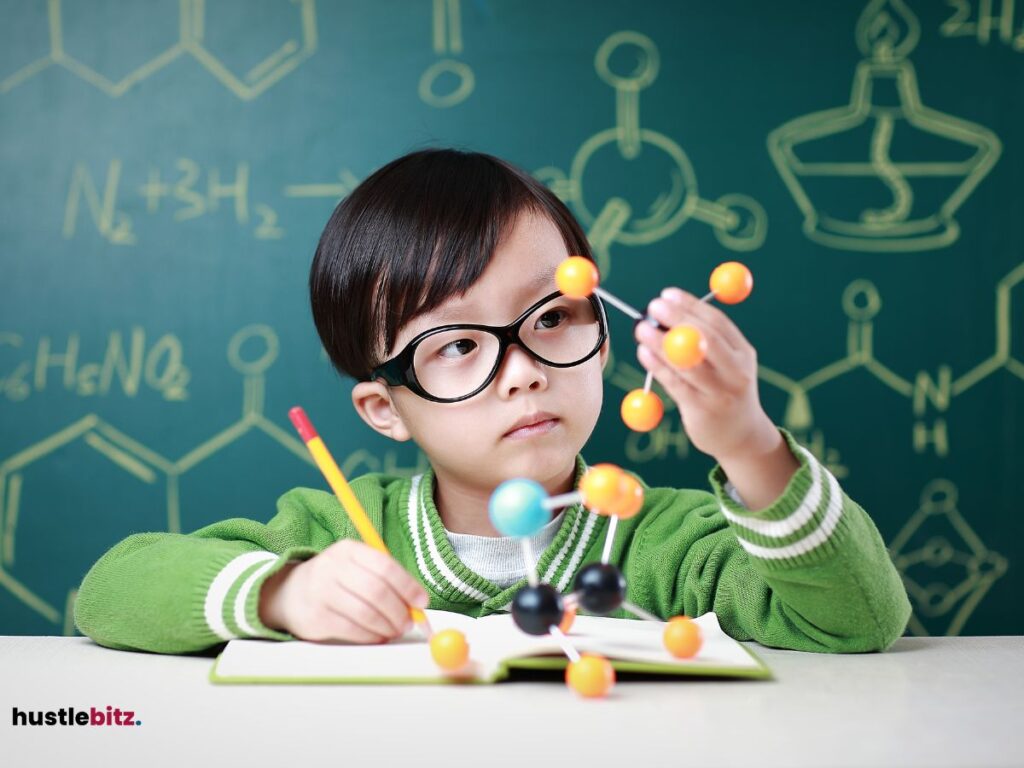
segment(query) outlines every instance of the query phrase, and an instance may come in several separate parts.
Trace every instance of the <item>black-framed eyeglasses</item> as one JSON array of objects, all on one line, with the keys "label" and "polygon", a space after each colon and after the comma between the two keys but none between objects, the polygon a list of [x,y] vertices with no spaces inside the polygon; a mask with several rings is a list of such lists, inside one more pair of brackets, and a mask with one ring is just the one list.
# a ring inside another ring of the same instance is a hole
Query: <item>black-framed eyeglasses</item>
[{"label": "black-framed eyeglasses", "polygon": [[370,381],[380,379],[393,386],[406,386],[417,395],[434,402],[449,403],[465,400],[481,392],[493,381],[510,345],[516,344],[535,360],[553,368],[568,368],[581,364],[595,355],[607,338],[607,321],[603,304],[595,295],[581,299],[568,297],[556,291],[536,302],[508,325],[457,324],[447,325],[425,331],[412,339],[400,353],[371,371]]}]

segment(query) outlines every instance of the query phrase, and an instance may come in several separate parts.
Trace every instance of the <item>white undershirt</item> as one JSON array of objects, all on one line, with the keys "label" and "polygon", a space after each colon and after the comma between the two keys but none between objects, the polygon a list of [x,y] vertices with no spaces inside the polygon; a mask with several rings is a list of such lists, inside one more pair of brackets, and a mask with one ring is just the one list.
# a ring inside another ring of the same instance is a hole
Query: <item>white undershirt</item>
[{"label": "white undershirt", "polygon": [[738,491],[732,483],[727,480],[724,485],[724,489],[731,498],[739,505],[746,508],[747,506],[740,495]]},{"label": "white undershirt", "polygon": [[[457,556],[471,571],[503,588],[508,587],[526,576],[527,572],[522,545],[519,537],[507,536],[484,536],[449,532],[444,530]],[[565,516],[565,508],[529,539],[535,562],[531,565],[535,567],[541,556],[554,539]]]}]

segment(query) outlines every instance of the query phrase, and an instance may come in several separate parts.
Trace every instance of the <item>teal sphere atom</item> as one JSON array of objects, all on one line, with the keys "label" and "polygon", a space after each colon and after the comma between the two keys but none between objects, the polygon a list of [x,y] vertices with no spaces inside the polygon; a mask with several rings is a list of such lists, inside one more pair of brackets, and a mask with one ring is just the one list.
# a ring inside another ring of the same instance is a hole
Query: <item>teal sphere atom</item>
[{"label": "teal sphere atom", "polygon": [[550,512],[542,505],[548,496],[545,490],[538,482],[526,479],[513,479],[501,483],[491,495],[489,503],[489,514],[492,524],[504,536],[528,537],[534,535],[550,520]]}]

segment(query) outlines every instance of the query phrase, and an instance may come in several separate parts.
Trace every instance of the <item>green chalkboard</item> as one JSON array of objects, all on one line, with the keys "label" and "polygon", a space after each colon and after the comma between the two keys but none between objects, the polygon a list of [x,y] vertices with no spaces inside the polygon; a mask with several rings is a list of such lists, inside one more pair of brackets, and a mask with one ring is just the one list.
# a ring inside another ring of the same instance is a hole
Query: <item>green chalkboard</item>
[{"label": "green chalkboard", "polygon": [[[411,149],[442,144],[492,152],[528,169],[563,198],[585,226],[605,271],[605,287],[638,306],[671,283],[701,293],[714,265],[734,258],[750,265],[757,285],[749,301],[727,310],[759,351],[761,397],[769,414],[821,457],[878,524],[911,591],[914,634],[1022,633],[1024,486],[1024,139],[1024,6],[1007,0],[807,2],[398,1],[6,2],[0,6],[0,633],[72,633],[69,607],[82,574],[107,547],[143,529],[188,532],[223,517],[271,518],[277,497],[294,485],[324,486],[286,420],[289,406],[303,404],[347,474],[422,471],[426,458],[411,445],[389,443],[362,424],[320,347],[307,306],[306,277],[317,239],[336,202],[377,167]],[[642,381],[626,319],[615,314],[606,410],[584,456],[631,466],[653,484],[704,487],[711,460],[690,447],[675,412],[652,434],[630,434],[617,415],[621,396]]]}]

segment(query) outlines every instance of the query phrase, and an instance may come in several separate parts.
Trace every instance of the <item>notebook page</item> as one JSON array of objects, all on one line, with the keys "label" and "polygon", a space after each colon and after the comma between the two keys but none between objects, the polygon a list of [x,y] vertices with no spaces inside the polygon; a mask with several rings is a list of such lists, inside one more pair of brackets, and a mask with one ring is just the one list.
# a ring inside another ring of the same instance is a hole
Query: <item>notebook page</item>
[{"label": "notebook page", "polygon": [[[697,655],[690,659],[676,659],[665,649],[662,640],[664,623],[627,619],[578,615],[575,619],[568,637],[575,650],[599,653],[610,658],[681,666],[730,667],[756,669],[760,666],[741,645],[722,630],[714,613],[710,612],[693,620],[702,630],[703,643]],[[510,614],[495,614],[477,620],[471,643],[471,655],[490,667],[500,660],[518,656],[551,653],[564,654],[559,643],[549,636],[534,637],[521,632],[515,625]]]},{"label": "notebook page", "polygon": [[579,649],[603,654],[608,657],[684,666],[733,667],[757,669],[760,665],[741,645],[722,630],[715,613],[709,612],[692,620],[701,628],[703,642],[697,655],[689,659],[679,659],[671,655],[664,647],[662,636],[665,624],[658,622],[585,616],[578,616],[573,627],[573,639]]},{"label": "notebook page", "polygon": [[[328,678],[342,679],[437,678],[444,676],[431,657],[428,643],[417,628],[386,644],[370,645],[347,643],[326,643],[302,641],[276,642],[257,639],[237,639],[229,642],[217,661],[217,675],[223,677],[296,678],[313,680]],[[458,629],[470,637],[475,619],[454,613],[427,609],[426,613],[435,632],[451,627]],[[475,669],[470,667],[469,674],[475,673]]]}]

